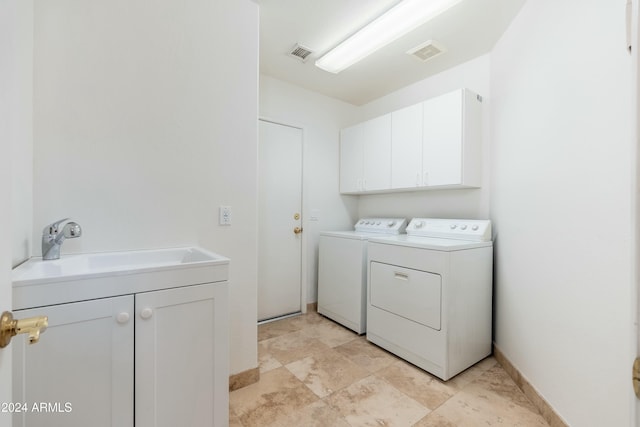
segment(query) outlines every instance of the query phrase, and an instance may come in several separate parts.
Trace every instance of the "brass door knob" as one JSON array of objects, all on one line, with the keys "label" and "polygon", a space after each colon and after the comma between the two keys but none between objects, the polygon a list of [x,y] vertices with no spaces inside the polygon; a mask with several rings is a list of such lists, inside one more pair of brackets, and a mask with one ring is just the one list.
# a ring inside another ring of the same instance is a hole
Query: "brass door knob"
[{"label": "brass door knob", "polygon": [[304,230],[300,227],[295,227],[293,231],[295,234],[299,234]]},{"label": "brass door knob", "polygon": [[48,316],[39,316],[18,320],[14,319],[12,313],[6,311],[2,313],[0,320],[0,348],[6,347],[10,342],[13,336],[24,333],[29,335],[29,343],[33,344],[38,342],[40,334],[44,332],[48,326]]}]

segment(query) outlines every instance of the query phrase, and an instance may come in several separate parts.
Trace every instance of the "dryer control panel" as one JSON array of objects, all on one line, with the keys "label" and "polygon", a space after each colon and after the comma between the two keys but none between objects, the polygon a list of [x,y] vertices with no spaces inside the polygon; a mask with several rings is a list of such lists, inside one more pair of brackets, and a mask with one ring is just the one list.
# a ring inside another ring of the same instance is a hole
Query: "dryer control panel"
[{"label": "dryer control panel", "polygon": [[355,227],[354,227],[356,231],[363,232],[387,234],[403,234],[407,226],[407,220],[404,218],[363,218],[356,222]]},{"label": "dryer control panel", "polygon": [[491,224],[490,220],[475,220],[453,219],[427,218],[413,218],[406,229],[408,235],[473,241],[483,242],[486,241],[491,241]]}]

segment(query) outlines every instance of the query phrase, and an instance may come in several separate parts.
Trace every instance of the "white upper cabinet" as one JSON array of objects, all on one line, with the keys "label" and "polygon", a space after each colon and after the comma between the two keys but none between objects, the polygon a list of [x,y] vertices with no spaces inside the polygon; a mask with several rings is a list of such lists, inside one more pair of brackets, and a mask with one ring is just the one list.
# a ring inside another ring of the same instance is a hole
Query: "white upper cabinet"
[{"label": "white upper cabinet", "polygon": [[341,133],[340,192],[353,194],[423,189],[454,188],[477,188],[481,187],[482,124],[481,97],[466,89],[461,89],[345,129]]},{"label": "white upper cabinet", "polygon": [[340,189],[341,193],[354,193],[362,191],[363,167],[363,152],[362,125],[357,125],[343,129],[340,136]]},{"label": "white upper cabinet", "polygon": [[382,116],[341,130],[340,155],[340,193],[378,192],[391,189],[391,114]]},{"label": "white upper cabinet", "polygon": [[363,124],[363,156],[364,161],[363,170],[363,191],[374,191],[387,190],[391,188],[391,113],[368,121]]},{"label": "white upper cabinet", "polygon": [[423,102],[423,149],[422,153],[423,175],[423,186],[428,187],[447,186],[472,187],[480,187],[481,181],[481,104],[477,95],[467,90],[459,90]]},{"label": "white upper cabinet", "polygon": [[392,112],[392,122],[391,189],[399,189],[414,188],[422,185],[423,168],[422,167],[422,150],[423,138],[422,134],[423,130],[422,124],[423,118],[423,103]]}]

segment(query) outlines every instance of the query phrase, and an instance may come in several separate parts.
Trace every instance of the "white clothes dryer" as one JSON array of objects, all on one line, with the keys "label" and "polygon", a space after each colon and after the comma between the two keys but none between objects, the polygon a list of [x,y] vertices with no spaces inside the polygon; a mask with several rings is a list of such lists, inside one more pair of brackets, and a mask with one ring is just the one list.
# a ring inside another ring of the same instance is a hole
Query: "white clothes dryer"
[{"label": "white clothes dryer", "polygon": [[440,378],[447,380],[491,354],[492,328],[492,285],[493,251],[491,239],[491,223],[487,220],[461,220],[414,218],[407,227],[407,234],[394,237],[380,237],[368,240],[367,339]]},{"label": "white clothes dryer", "polygon": [[328,231],[320,233],[319,248],[318,287],[318,312],[362,335],[366,330],[367,241],[371,238],[386,235],[397,235],[404,232],[407,222],[405,218],[362,218],[355,225],[354,230],[348,231]]}]

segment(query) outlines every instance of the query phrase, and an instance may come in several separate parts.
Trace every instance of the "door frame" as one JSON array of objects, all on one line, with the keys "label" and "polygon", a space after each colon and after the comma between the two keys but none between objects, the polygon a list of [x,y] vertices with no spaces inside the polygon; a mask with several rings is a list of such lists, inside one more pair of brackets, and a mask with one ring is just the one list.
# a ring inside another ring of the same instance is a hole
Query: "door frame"
[{"label": "door frame", "polygon": [[[302,190],[301,199],[301,228],[309,230],[306,212],[308,212],[307,206],[307,180],[305,179],[306,149],[306,130],[304,126],[300,124],[267,116],[259,115],[258,121],[261,121],[297,129],[301,130],[301,186]],[[301,247],[300,300],[300,305],[301,313],[305,314],[307,311],[307,294],[310,281],[308,275],[308,264],[307,259],[308,253],[307,244],[308,240],[304,231],[301,234]],[[258,168],[258,163],[255,168]]]}]

